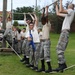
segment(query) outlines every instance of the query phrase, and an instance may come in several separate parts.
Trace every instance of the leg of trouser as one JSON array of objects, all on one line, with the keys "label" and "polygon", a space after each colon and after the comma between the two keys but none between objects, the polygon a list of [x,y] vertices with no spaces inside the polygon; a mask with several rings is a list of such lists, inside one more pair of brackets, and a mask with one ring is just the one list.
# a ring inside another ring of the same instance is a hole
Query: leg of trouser
[{"label": "leg of trouser", "polygon": [[44,58],[44,51],[43,46],[44,48],[44,43],[45,42],[41,41],[40,46],[40,52],[39,50],[40,54],[41,66],[41,68],[37,71],[40,72],[45,71],[45,67]]},{"label": "leg of trouser", "polygon": [[40,60],[43,60],[44,58],[44,53],[43,44],[45,43],[41,42],[40,51]]},{"label": "leg of trouser", "polygon": [[59,39],[57,46],[57,50],[56,48],[57,52],[58,58],[58,64],[59,64],[58,68],[54,69],[54,71],[60,72],[59,71],[63,72],[63,68],[64,69],[67,67],[66,62],[64,55],[64,53],[68,43],[69,33],[70,32],[62,32]]},{"label": "leg of trouser", "polygon": [[30,55],[30,64],[33,65],[34,65],[34,51],[31,46]]},{"label": "leg of trouser", "polygon": [[22,44],[22,54],[26,55],[25,54],[26,44],[26,40],[23,41],[22,39],[23,43]]},{"label": "leg of trouser", "polygon": [[[26,47],[27,43],[26,44],[27,40],[25,39],[22,44],[22,52],[24,55],[23,59],[21,61],[23,62],[24,60],[26,65],[27,62],[26,51],[28,48]],[[27,48],[27,49],[26,50],[26,48]]]},{"label": "leg of trouser", "polygon": [[30,60],[30,49],[31,49],[29,45],[29,43],[30,42],[26,41],[26,49],[25,49],[26,61],[27,64],[30,64],[28,63],[27,62]]},{"label": "leg of trouser", "polygon": [[23,55],[22,49],[23,41],[25,40],[21,40],[21,52]]},{"label": "leg of trouser", "polygon": [[46,61],[48,66],[48,70],[44,71],[47,73],[52,72],[52,68],[50,62],[51,61],[50,58],[50,40],[45,40],[44,45],[44,55],[45,61]]},{"label": "leg of trouser", "polygon": [[21,41],[19,41],[18,44],[18,53],[21,54]]},{"label": "leg of trouser", "polygon": [[44,51],[43,46],[43,42],[41,42],[40,50],[40,54],[41,64],[41,68],[44,68],[45,70],[44,58]]},{"label": "leg of trouser", "polygon": [[50,62],[51,61],[50,56],[50,40],[46,40],[44,43],[44,57],[46,62]]},{"label": "leg of trouser", "polygon": [[18,54],[18,44],[19,43],[15,44],[15,50]]},{"label": "leg of trouser", "polygon": [[12,45],[13,49],[15,49],[15,45],[14,41],[12,41]]},{"label": "leg of trouser", "polygon": [[25,52],[27,58],[29,58],[30,54],[30,48],[28,40],[26,43],[26,47]]},{"label": "leg of trouser", "polygon": [[40,48],[40,44],[36,44],[36,49],[34,54],[35,60],[35,66],[38,67],[39,56]]},{"label": "leg of trouser", "polygon": [[62,64],[66,62],[64,55],[64,53],[68,43],[69,33],[70,32],[62,32],[59,39],[57,46],[57,50],[56,48],[58,56],[58,63]]}]

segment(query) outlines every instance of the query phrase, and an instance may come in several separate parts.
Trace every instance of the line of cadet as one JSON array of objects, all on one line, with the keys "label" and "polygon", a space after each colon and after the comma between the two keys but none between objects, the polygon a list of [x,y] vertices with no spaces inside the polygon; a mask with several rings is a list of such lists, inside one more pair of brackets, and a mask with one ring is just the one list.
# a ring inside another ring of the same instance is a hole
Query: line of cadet
[{"label": "line of cadet", "polygon": [[[43,26],[42,28],[38,28],[38,19],[35,13],[31,14],[29,12],[29,14],[31,18],[27,18],[26,14],[24,15],[24,19],[26,26],[26,28],[21,29],[23,30],[18,29],[20,28],[12,27],[10,17],[8,17],[8,22],[7,20],[6,28],[5,32],[3,36],[3,39],[7,40],[10,45],[12,45],[12,46],[17,53],[20,54],[22,53],[23,55],[23,59],[20,61],[27,66],[25,67],[28,67],[38,72],[43,72],[48,73],[61,72],[59,71],[63,72],[64,69],[67,68],[66,61],[64,55],[64,53],[66,49],[68,43],[69,37],[70,27],[74,17],[74,5],[72,4],[69,5],[67,10],[63,10],[62,4],[62,0],[60,0],[60,3],[59,8],[58,10],[58,6],[57,2],[55,3],[56,9],[56,14],[59,16],[65,17],[63,22],[60,36],[56,49],[58,58],[58,68],[54,69],[52,69],[51,62],[51,56],[50,52],[51,54],[50,49],[51,45],[50,34],[51,25],[49,20],[48,19],[48,8],[50,7],[46,6],[47,7],[43,8],[42,18],[41,16],[41,22]],[[39,70],[38,66],[38,63],[40,59],[41,63],[41,67]],[[46,71],[46,67],[45,62],[47,63],[48,68]],[[64,12],[67,14],[62,13]]]}]

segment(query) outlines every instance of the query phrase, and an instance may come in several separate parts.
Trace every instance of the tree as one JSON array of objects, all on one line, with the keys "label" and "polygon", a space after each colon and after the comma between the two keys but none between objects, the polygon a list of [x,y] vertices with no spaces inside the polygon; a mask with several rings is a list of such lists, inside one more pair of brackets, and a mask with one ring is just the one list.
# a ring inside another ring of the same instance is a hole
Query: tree
[{"label": "tree", "polygon": [[[34,8],[32,7],[21,7],[19,8],[20,7],[16,8],[17,9],[12,11],[14,11],[13,16],[14,14],[14,18],[12,19],[17,20],[23,20],[24,19],[24,15],[22,14],[17,14],[18,13],[28,13],[28,12],[32,13],[34,10]],[[15,14],[15,13],[16,13],[16,14]]]}]

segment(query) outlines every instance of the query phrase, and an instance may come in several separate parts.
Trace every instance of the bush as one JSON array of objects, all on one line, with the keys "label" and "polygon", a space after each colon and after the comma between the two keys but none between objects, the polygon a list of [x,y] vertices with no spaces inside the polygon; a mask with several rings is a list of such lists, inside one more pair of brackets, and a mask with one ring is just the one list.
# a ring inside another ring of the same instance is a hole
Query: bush
[{"label": "bush", "polygon": [[15,20],[13,26],[18,26],[18,22],[16,21]]}]

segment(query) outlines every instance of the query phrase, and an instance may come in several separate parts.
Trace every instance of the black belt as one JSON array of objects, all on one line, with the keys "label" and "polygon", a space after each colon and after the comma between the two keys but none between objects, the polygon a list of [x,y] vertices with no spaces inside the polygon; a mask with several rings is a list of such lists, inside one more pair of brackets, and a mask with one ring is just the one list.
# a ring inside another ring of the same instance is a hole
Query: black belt
[{"label": "black belt", "polygon": [[41,39],[41,41],[44,41],[49,40],[51,39]]}]

